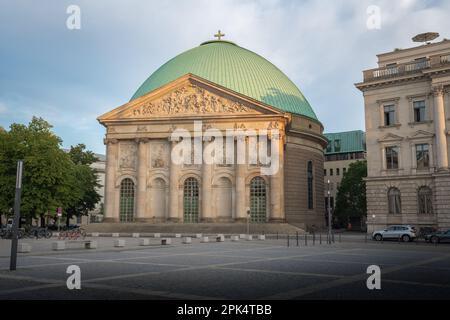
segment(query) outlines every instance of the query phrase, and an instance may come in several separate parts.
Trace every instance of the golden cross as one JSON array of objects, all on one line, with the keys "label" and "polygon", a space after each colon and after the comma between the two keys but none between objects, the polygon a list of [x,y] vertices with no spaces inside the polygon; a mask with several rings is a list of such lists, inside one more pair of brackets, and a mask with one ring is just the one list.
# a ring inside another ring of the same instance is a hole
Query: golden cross
[{"label": "golden cross", "polygon": [[215,37],[219,40],[221,40],[222,37],[226,35],[220,32],[222,31],[218,30],[218,33],[213,36]]}]

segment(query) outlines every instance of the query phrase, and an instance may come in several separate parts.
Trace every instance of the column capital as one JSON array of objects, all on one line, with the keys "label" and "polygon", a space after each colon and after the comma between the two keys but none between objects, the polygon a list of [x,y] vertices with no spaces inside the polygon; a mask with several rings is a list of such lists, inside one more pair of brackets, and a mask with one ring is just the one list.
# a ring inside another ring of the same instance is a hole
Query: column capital
[{"label": "column capital", "polygon": [[118,143],[118,139],[108,138],[104,138],[104,143],[105,145],[112,144],[116,144]]},{"label": "column capital", "polygon": [[444,86],[445,85],[437,85],[432,87],[432,93],[434,97],[438,97],[443,96],[445,91]]},{"label": "column capital", "polygon": [[138,138],[134,139],[137,144],[144,143],[142,144],[148,143],[150,139],[148,138]]}]

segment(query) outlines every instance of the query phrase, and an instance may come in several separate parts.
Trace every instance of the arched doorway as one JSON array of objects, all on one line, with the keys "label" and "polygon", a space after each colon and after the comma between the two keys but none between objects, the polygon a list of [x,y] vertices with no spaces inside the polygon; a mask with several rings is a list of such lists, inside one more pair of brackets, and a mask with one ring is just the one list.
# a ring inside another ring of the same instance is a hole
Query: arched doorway
[{"label": "arched doorway", "polygon": [[256,223],[266,223],[266,207],[267,199],[266,184],[264,179],[260,177],[256,177],[251,180],[250,185],[250,218],[251,222]]},{"label": "arched doorway", "polygon": [[215,189],[216,195],[216,200],[217,216],[221,221],[231,220],[232,216],[232,183],[227,177],[223,177],[218,180],[217,184],[217,188]]},{"label": "arched doorway", "polygon": [[157,221],[163,221],[165,217],[166,209],[166,184],[164,180],[160,178],[155,178],[152,183],[151,194],[151,198],[152,210],[154,217]]},{"label": "arched doorway", "polygon": [[199,185],[197,179],[191,177],[185,180],[184,184],[183,197],[184,221],[186,223],[199,223]]},{"label": "arched doorway", "polygon": [[120,222],[132,222],[134,219],[135,195],[135,184],[130,178],[126,178],[122,180],[120,187]]}]

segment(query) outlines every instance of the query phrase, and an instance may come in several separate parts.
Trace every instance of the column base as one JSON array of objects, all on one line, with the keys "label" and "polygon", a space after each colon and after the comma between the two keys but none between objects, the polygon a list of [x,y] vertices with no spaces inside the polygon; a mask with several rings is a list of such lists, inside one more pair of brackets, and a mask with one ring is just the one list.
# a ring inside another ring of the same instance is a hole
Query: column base
[{"label": "column base", "polygon": [[210,217],[206,218],[201,218],[201,223],[213,223],[218,221],[214,218],[209,218]]},{"label": "column base", "polygon": [[241,223],[247,223],[247,218],[236,218],[235,217],[234,222]]},{"label": "column base", "polygon": [[120,222],[120,219],[119,218],[105,217],[107,218],[103,218],[102,222],[109,223],[116,223]]},{"label": "column base", "polygon": [[152,218],[135,218],[135,222],[140,223],[150,223],[154,222]]},{"label": "column base", "polygon": [[179,218],[177,218],[171,217],[173,218],[169,218],[165,221],[167,222],[170,223],[179,223],[181,222]]}]

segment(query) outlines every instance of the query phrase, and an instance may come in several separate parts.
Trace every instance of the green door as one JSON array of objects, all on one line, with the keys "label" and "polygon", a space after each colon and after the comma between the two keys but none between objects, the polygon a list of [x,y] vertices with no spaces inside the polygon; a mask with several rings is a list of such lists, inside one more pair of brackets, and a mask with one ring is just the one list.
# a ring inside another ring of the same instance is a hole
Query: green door
[{"label": "green door", "polygon": [[135,187],[134,183],[131,179],[127,178],[122,180],[121,184],[120,193],[120,222],[132,222],[134,219],[135,194]]},{"label": "green door", "polygon": [[266,223],[266,206],[267,202],[266,191],[266,185],[264,179],[260,177],[256,177],[251,180],[250,187],[250,216],[251,222],[256,223]]},{"label": "green door", "polygon": [[199,187],[197,179],[193,178],[188,178],[184,183],[183,201],[184,215],[184,223],[199,223]]}]

